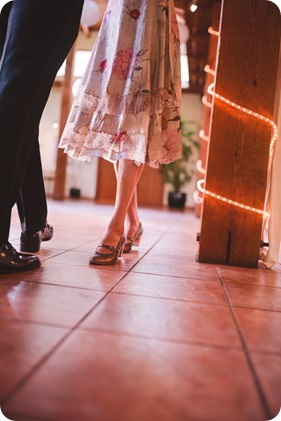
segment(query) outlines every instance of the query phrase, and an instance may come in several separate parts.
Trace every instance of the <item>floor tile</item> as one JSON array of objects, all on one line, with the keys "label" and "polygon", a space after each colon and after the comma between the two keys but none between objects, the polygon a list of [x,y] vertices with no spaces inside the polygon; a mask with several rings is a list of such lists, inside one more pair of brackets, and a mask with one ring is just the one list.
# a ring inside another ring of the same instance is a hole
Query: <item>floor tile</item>
[{"label": "floor tile", "polygon": [[242,333],[246,341],[248,348],[252,351],[257,351],[266,353],[269,352],[276,353],[281,355],[281,337],[280,333],[281,321],[281,312],[266,311],[254,309],[235,308],[234,310]]},{"label": "floor tile", "polygon": [[173,255],[156,257],[154,258],[148,254],[145,258],[139,261],[133,269],[134,272],[168,276],[190,278],[206,280],[218,280],[218,275],[215,266],[213,265],[198,263],[196,261],[195,256],[182,258]]},{"label": "floor tile", "polygon": [[[93,265],[89,265],[89,258],[94,253],[90,253],[75,251],[66,251],[66,252],[56,256],[52,257],[52,263],[57,263],[67,265],[90,266],[90,267]],[[134,263],[138,260],[138,256],[135,255],[127,256],[123,254],[122,255],[117,264],[108,266],[107,265],[106,270],[124,271],[130,269]]]},{"label": "floor tile", "polygon": [[[22,273],[21,280],[32,282],[37,282],[41,284],[48,283],[48,284],[89,289],[104,291],[108,291],[125,275],[126,271],[116,271],[92,265],[85,266],[72,265],[53,263],[53,259],[49,261],[44,261],[39,269],[32,271]],[[0,275],[0,285],[3,280],[10,281],[19,279],[19,274],[12,274],[10,275]]]},{"label": "floor tile", "polygon": [[0,403],[8,393],[10,393],[20,380],[30,372],[50,351],[66,334],[68,330],[62,328],[38,325],[29,323],[24,323],[7,320],[0,320]]},{"label": "floor tile", "polygon": [[274,269],[268,269],[261,266],[253,269],[249,268],[244,268],[224,266],[218,266],[219,271],[222,277],[223,281],[233,281],[241,283],[242,285],[247,284],[251,284],[255,285],[276,287],[281,288],[281,273],[276,272]]},{"label": "floor tile", "polygon": [[226,281],[225,283],[227,291],[233,306],[240,306],[250,308],[272,310],[281,311],[281,289],[279,288],[268,287],[253,285],[246,284],[242,284],[239,282]]},{"label": "floor tile", "polygon": [[[14,421],[261,421],[271,418],[265,409],[268,404],[273,416],[280,400],[281,381],[280,374],[281,342],[280,336],[281,316],[280,302],[281,264],[269,270],[260,262],[257,269],[197,263],[198,243],[195,238],[200,229],[200,221],[192,211],[174,211],[167,208],[155,209],[139,207],[144,233],[139,247],[134,247],[132,253],[123,256],[118,264],[107,267],[88,265],[89,258],[99,242],[113,211],[113,205],[98,205],[92,201],[74,200],[56,201],[48,199],[49,212],[48,220],[55,230],[53,240],[43,243],[38,254],[42,262],[41,268],[32,271],[10,275],[0,275],[0,400],[9,397],[4,406]],[[12,214],[11,243],[19,248],[20,223],[15,208]]]},{"label": "floor tile", "polygon": [[269,403],[270,409],[272,413],[272,419],[276,416],[280,410],[281,406],[281,356],[273,355],[266,355],[253,353],[251,356],[259,379],[263,388],[265,392],[266,398]]},{"label": "floor tile", "polygon": [[12,416],[20,412],[24,416],[48,418],[48,420],[89,421],[97,420],[102,421],[173,421],[178,420],[207,421],[264,421],[265,417],[243,353],[232,350],[225,350],[166,343],[165,342],[86,332],[75,332],[33,377],[3,408],[6,415]]},{"label": "floor tile", "polygon": [[124,333],[128,334],[174,341],[198,343],[240,348],[240,342],[231,316],[228,307],[193,303],[179,301],[111,293],[85,320],[80,327],[91,330],[102,330],[121,334]]},{"label": "floor tile", "polygon": [[63,287],[29,282],[21,281],[1,281],[0,310],[0,319],[13,320],[30,321],[43,323],[65,327],[72,327],[82,319],[99,301],[105,294],[104,292]]},{"label": "floor tile", "polygon": [[171,277],[160,275],[154,275],[131,272],[120,282],[114,290],[116,292],[159,298],[167,298],[177,300],[200,302],[202,303],[213,304],[227,305],[224,293],[221,285],[219,281],[197,280],[195,279]]}]

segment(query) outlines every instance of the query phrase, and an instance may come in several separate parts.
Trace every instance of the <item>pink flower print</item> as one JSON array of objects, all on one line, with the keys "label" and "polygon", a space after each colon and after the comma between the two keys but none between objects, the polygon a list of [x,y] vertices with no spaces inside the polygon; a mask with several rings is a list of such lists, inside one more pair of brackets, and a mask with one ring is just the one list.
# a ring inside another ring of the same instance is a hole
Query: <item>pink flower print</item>
[{"label": "pink flower print", "polygon": [[130,17],[136,21],[140,16],[141,14],[142,13],[138,10],[140,9],[136,9],[130,10],[130,9],[127,5],[126,7],[128,10],[128,12],[127,12]]},{"label": "pink flower print", "polygon": [[138,9],[134,9],[130,11],[129,15],[130,15],[132,19],[137,20],[139,18],[141,13],[140,12]]},{"label": "pink flower print", "polygon": [[115,134],[113,140],[113,142],[121,143],[125,138],[127,133],[125,130],[121,130],[123,131],[120,131],[116,133]]},{"label": "pink flower print", "polygon": [[106,59],[101,62],[100,63],[99,68],[101,73],[103,73],[105,70],[107,65],[107,61]]},{"label": "pink flower print", "polygon": [[113,62],[112,72],[116,75],[119,80],[125,80],[128,78],[132,64],[134,56],[134,53],[132,48],[128,48],[123,50],[118,51],[115,57],[114,64]]},{"label": "pink flower print", "polygon": [[79,129],[79,134],[86,136],[89,132],[89,128],[86,126],[84,126]]},{"label": "pink flower print", "polygon": [[180,39],[179,27],[176,15],[176,13],[174,13],[172,17],[172,31],[173,31],[175,35],[178,40]]}]

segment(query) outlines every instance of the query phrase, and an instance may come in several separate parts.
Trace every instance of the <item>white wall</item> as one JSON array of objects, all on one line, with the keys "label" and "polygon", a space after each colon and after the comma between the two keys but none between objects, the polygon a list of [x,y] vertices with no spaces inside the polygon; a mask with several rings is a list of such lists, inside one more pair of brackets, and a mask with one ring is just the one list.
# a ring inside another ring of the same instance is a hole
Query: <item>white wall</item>
[{"label": "white wall", "polygon": [[[201,121],[202,107],[202,103],[200,94],[183,93],[182,98],[182,102],[181,115],[183,119],[191,123],[197,128],[197,133],[199,133]],[[187,194],[187,198],[186,207],[194,207],[193,193],[196,189],[196,172],[195,170],[194,176],[191,181],[182,191]],[[192,168],[196,170],[196,163],[198,159],[198,151],[196,151],[191,159],[191,162],[187,164],[188,168]],[[163,201],[166,205],[168,192],[171,188],[168,184],[165,188]]]},{"label": "white wall", "polygon": [[[41,155],[44,175],[47,194],[51,196],[53,192],[57,153],[57,146],[59,142],[59,129],[58,124],[60,119],[61,97],[61,91],[59,86],[54,85],[43,113],[40,125],[40,139]],[[69,189],[75,187],[81,189],[81,196],[85,198],[94,198],[96,193],[97,161],[95,157],[91,163],[86,163],[68,158],[67,162],[66,177],[65,196],[69,196]],[[96,38],[95,32],[88,38],[80,31],[77,41],[77,49],[82,50],[91,50]]]}]

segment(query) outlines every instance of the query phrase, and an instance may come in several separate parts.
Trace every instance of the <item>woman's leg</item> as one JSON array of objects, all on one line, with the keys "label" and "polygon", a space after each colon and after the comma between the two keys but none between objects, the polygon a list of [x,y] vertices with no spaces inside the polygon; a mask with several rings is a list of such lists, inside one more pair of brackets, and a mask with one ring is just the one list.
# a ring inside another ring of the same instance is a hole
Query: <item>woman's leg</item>
[{"label": "woman's leg", "polygon": [[[134,190],[132,198],[129,205],[126,217],[126,227],[125,229],[126,237],[131,238],[133,238],[139,227],[140,223],[138,212],[137,188],[137,185]],[[114,164],[114,169],[116,177],[117,179],[118,175],[118,163]]]},{"label": "woman's leg", "polygon": [[[106,231],[101,242],[107,245],[116,247],[121,237],[124,232],[124,228],[126,216],[128,213],[128,220],[133,221],[137,212],[137,203],[136,188],[143,169],[144,165],[137,166],[132,160],[121,160],[118,165],[117,172],[117,186],[114,210]],[[108,250],[99,247],[99,252],[108,253]]]},{"label": "woman's leg", "polygon": [[126,220],[126,237],[132,239],[135,235],[140,225],[140,221],[138,213],[138,206],[137,193],[137,189],[136,187],[128,209]]}]

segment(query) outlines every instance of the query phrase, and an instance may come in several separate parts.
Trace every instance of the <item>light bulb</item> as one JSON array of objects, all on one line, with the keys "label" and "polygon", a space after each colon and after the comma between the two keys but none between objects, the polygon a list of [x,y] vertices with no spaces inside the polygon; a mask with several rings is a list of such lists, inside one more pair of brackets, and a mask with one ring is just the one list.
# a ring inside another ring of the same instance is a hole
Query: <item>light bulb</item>
[{"label": "light bulb", "polygon": [[192,13],[196,11],[198,7],[197,2],[196,0],[192,0],[190,4],[189,5],[189,9]]}]

